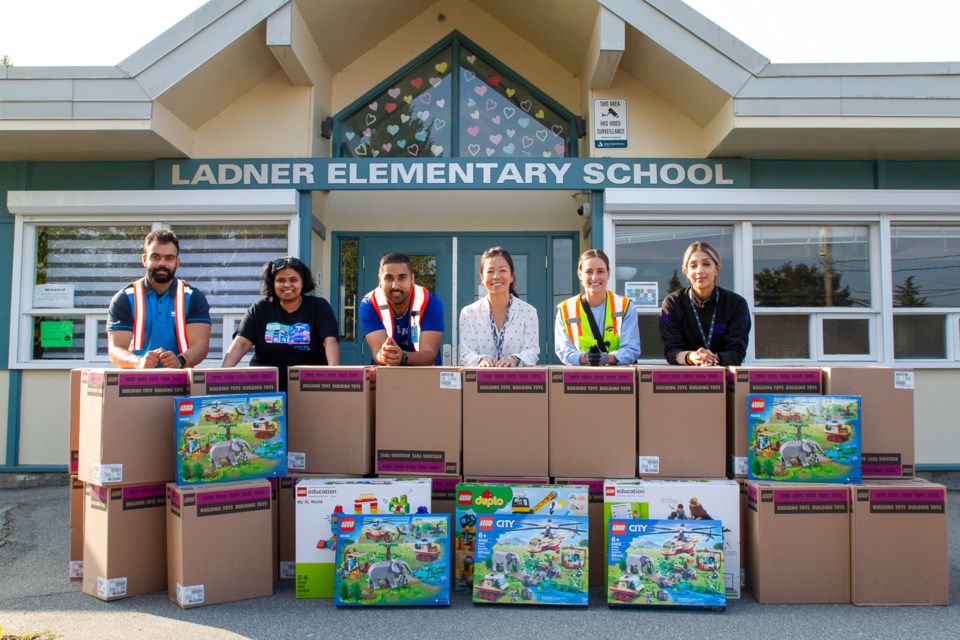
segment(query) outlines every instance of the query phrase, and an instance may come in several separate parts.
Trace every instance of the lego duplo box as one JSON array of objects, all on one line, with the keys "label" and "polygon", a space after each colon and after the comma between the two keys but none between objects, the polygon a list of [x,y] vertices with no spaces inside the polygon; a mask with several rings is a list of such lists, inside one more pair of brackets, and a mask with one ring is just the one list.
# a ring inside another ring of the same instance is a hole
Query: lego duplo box
[{"label": "lego duplo box", "polygon": [[167,485],[167,515],[168,596],[183,609],[273,595],[273,520],[270,482],[266,479],[199,486]]},{"label": "lego duplo box", "polygon": [[728,367],[727,372],[727,442],[729,471],[736,476],[745,478],[748,474],[747,448],[748,444],[748,406],[747,395],[757,394],[820,395],[823,391],[821,368],[809,367]]},{"label": "lego duplo box", "polygon": [[164,484],[107,487],[86,484],[85,494],[83,560],[83,592],[103,600],[112,600],[164,590],[167,586],[167,573]]},{"label": "lego duplo box", "polygon": [[597,561],[590,563],[589,576],[589,583],[592,587],[604,584],[605,569],[604,564],[601,560],[605,558],[605,539],[603,509],[603,492],[604,480],[599,478],[554,478],[554,484],[563,485],[576,485],[587,487],[589,492],[589,506],[588,510],[589,522],[589,556]]},{"label": "lego duplo box", "polygon": [[84,370],[81,375],[80,428],[78,478],[83,481],[103,486],[144,484],[173,481],[176,475],[175,452],[171,439],[174,428],[174,398],[186,394],[188,386],[188,371],[155,369],[151,370]]},{"label": "lego duplo box", "polygon": [[288,467],[292,472],[362,475],[373,472],[373,451],[375,416],[376,367],[345,367],[297,366],[288,370],[288,420],[289,440]]},{"label": "lego duplo box", "polygon": [[190,386],[189,395],[194,396],[221,395],[277,392],[279,388],[278,371],[277,367],[235,367],[231,368],[190,369]]},{"label": "lego duplo box", "polygon": [[852,572],[851,601],[858,605],[949,605],[949,569],[947,522],[947,494],[944,486],[917,479],[869,480],[859,487],[852,487]]},{"label": "lego duplo box", "polygon": [[354,479],[348,478],[299,479],[295,486],[296,516],[296,598],[333,598],[335,579],[334,571],[337,536],[335,532],[336,523],[342,515],[378,514],[394,513],[403,515],[429,513],[431,504],[431,482],[429,478],[406,479],[372,478]]},{"label": "lego duplo box", "polygon": [[746,546],[748,555],[746,561],[749,588],[757,602],[768,604],[829,604],[850,602],[851,568],[850,539],[850,489],[847,485],[807,484],[790,484],[749,480],[746,484],[747,489]]},{"label": "lego duplo box", "polygon": [[720,521],[710,520],[687,521],[648,519],[612,518],[607,529],[608,555],[605,562],[607,603],[612,607],[670,608],[725,610],[727,598],[724,583],[723,525]]},{"label": "lego duplo box", "polygon": [[338,606],[447,606],[451,603],[450,570],[450,514],[380,515],[343,515],[338,522],[339,538],[336,550],[334,603]]},{"label": "lego duplo box", "polygon": [[477,529],[472,602],[479,603],[557,605],[587,606],[589,594],[588,576],[589,566],[588,551],[589,519],[586,514],[563,516],[513,513],[480,515],[477,519]]},{"label": "lego duplo box", "polygon": [[80,407],[82,395],[82,377],[83,369],[74,369],[70,371],[70,395],[69,428],[69,450],[68,473],[75,475],[79,472],[79,444],[80,422]]},{"label": "lego duplo box", "polygon": [[72,474],[69,478],[70,484],[70,510],[69,517],[70,521],[69,536],[70,543],[69,566],[69,577],[71,581],[80,581],[83,577],[83,532],[84,510],[84,490],[85,484]]},{"label": "lego duplo box", "polygon": [[742,593],[742,542],[739,486],[735,480],[724,479],[672,480],[647,479],[643,480],[606,480],[603,491],[604,500],[603,509],[604,529],[608,532],[611,519],[655,519],[682,522],[695,525],[702,520],[714,520],[722,522],[723,528],[722,546],[724,567],[721,581],[728,599],[739,599]]},{"label": "lego duplo box", "polygon": [[633,367],[552,367],[550,373],[549,406],[549,475],[553,477],[636,477],[636,373]]},{"label": "lego duplo box", "polygon": [[462,371],[458,368],[430,367],[379,367],[377,371],[375,450],[375,467],[378,474],[448,475],[461,473],[462,413]]},{"label": "lego duplo box", "polygon": [[[464,370],[463,406],[463,473],[473,475],[509,476],[514,475],[547,475],[549,471],[547,368],[482,368]],[[496,419],[491,418],[491,407],[495,407]]]},{"label": "lego duplo box", "polygon": [[725,414],[726,408],[725,385],[725,370],[721,367],[692,367],[658,366],[654,367],[639,367],[637,434],[638,442],[638,472],[641,477],[652,476],[663,478],[725,478]]},{"label": "lego duplo box", "polygon": [[859,395],[861,399],[861,423],[863,430],[861,443],[862,472],[863,478],[911,478],[914,474],[914,454],[915,450],[914,431],[914,371],[909,369],[873,366],[869,367],[824,367],[824,393],[834,395]]},{"label": "lego duplo box", "polygon": [[175,398],[176,414],[175,448],[176,452],[176,482],[181,485],[214,483],[285,476],[287,458],[285,396],[284,392],[263,392],[257,393],[208,396],[188,396]]}]

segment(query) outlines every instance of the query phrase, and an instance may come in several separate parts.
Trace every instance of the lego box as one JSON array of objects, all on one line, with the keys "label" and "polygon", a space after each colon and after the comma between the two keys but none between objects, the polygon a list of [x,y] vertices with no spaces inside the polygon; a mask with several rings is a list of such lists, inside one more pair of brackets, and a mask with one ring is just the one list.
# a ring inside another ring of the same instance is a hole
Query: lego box
[{"label": "lego box", "polygon": [[449,514],[435,515],[344,515],[338,521],[339,541],[336,551],[334,604],[338,606],[449,606],[451,599],[450,570],[450,518]]},{"label": "lego box", "polygon": [[861,480],[861,443],[860,396],[805,396],[749,395],[748,451],[749,479],[754,480],[771,480],[781,482],[817,482],[859,484]]},{"label": "lego box", "polygon": [[589,593],[588,576],[589,517],[576,515],[558,516],[513,513],[482,515],[478,516],[474,572],[473,603],[560,605],[587,606]]},{"label": "lego box", "polygon": [[335,554],[339,538],[335,531],[340,518],[346,515],[386,514],[419,515],[429,513],[431,504],[431,482],[429,478],[407,479],[378,478],[374,479],[324,478],[301,479],[295,484],[296,514],[296,598],[333,598],[335,589]]},{"label": "lego box", "polygon": [[[553,478],[554,484],[563,485],[578,485],[587,487],[589,492],[589,503],[588,514],[590,519],[589,532],[589,553],[592,558],[605,558],[605,543],[606,535],[604,531],[605,523],[603,513],[603,498],[604,480],[597,478]],[[605,578],[605,565],[599,561],[590,563],[589,578],[589,586],[600,586],[604,584]]]},{"label": "lego box", "polygon": [[286,476],[287,447],[286,437],[285,394],[281,392],[270,393],[238,394],[215,396],[192,396],[175,398],[176,428],[176,482],[185,485]]},{"label": "lego box", "polygon": [[671,607],[724,610],[726,606],[726,590],[724,584],[723,542],[722,525],[719,521],[705,520],[690,522],[673,520],[627,519],[614,518],[610,521],[608,530],[607,587],[607,602],[612,607]]}]

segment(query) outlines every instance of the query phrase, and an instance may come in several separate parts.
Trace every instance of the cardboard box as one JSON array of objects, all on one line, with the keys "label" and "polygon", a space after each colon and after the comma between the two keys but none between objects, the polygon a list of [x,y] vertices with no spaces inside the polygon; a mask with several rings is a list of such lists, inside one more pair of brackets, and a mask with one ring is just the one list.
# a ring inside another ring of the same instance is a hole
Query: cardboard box
[{"label": "cardboard box", "polygon": [[574,606],[587,606],[589,597],[588,575],[589,569],[588,549],[583,545],[589,533],[588,515],[566,515],[562,517],[529,513],[479,515],[477,521],[477,531],[473,591],[473,603],[523,604]]},{"label": "cardboard box", "polygon": [[375,416],[376,367],[334,367],[300,366],[290,368],[288,374],[288,420],[289,440],[288,467],[291,472],[364,475],[372,472]]},{"label": "cardboard box", "polygon": [[106,601],[164,590],[167,586],[167,568],[164,484],[112,487],[102,487],[86,483],[85,492],[83,562],[83,592]]},{"label": "cardboard box", "polygon": [[334,571],[337,537],[335,533],[336,524],[342,515],[380,514],[395,513],[402,515],[429,513],[431,503],[431,480],[426,478],[410,479],[396,479],[302,478],[295,484],[296,502],[296,598],[333,598],[335,579]]},{"label": "cardboard box", "polygon": [[834,395],[859,395],[861,399],[861,423],[864,429],[861,445],[862,451],[862,474],[864,478],[888,478],[892,479],[913,477],[915,469],[914,410],[914,373],[911,368],[867,367],[824,367],[824,393]]},{"label": "cardboard box", "polygon": [[168,596],[183,609],[272,595],[272,549],[273,545],[271,489],[268,479],[200,486],[179,486],[168,483],[167,488]]},{"label": "cardboard box", "polygon": [[852,603],[859,605],[949,605],[949,570],[947,523],[947,494],[944,486],[920,480],[871,480],[858,487],[852,487]]},{"label": "cardboard box", "polygon": [[[339,519],[339,543],[336,550],[336,582],[333,602],[338,606],[449,606],[451,602],[450,569],[451,556],[450,537],[450,515],[407,515],[383,514],[379,515],[345,515]],[[390,559],[383,559],[384,549],[389,549]]]},{"label": "cardboard box", "polygon": [[748,470],[750,479],[772,480],[780,482],[817,482],[859,484],[861,480],[861,429],[859,396],[833,396],[749,395],[750,413],[748,435]]},{"label": "cardboard box", "polygon": [[637,519],[669,520],[695,525],[702,520],[715,520],[721,522],[723,527],[723,570],[721,577],[727,599],[739,599],[742,594],[742,532],[739,488],[736,481],[727,479],[679,480],[608,480],[604,483],[603,496],[603,512],[604,528],[609,535],[609,523],[614,517],[622,520]]},{"label": "cardboard box", "polygon": [[631,478],[636,476],[636,373],[633,367],[552,367],[550,371],[549,410],[549,476],[554,477],[616,477]]},{"label": "cardboard box", "polygon": [[462,479],[460,476],[435,476],[430,478],[432,486],[431,505],[431,513],[444,514],[448,514],[453,518],[456,512],[456,488]]},{"label": "cardboard box", "polygon": [[190,387],[188,395],[195,396],[268,393],[279,391],[278,371],[277,367],[236,367],[232,368],[220,368],[190,369]]},{"label": "cardboard box", "polygon": [[588,509],[589,523],[589,557],[597,561],[590,563],[589,576],[589,586],[599,586],[604,584],[605,576],[605,564],[600,560],[605,558],[605,541],[603,507],[603,492],[604,480],[599,478],[555,478],[553,482],[559,485],[572,485],[587,486],[589,493],[589,505]]},{"label": "cardboard box", "polygon": [[285,395],[282,391],[212,396],[185,396],[176,398],[176,482],[181,485],[203,484],[285,476],[287,457]]},{"label": "cardboard box", "polygon": [[737,477],[746,477],[748,473],[747,449],[748,441],[748,408],[747,395],[755,394],[820,395],[823,389],[821,368],[809,367],[728,367],[727,372],[727,446],[729,458],[728,470]]},{"label": "cardboard box", "polygon": [[[549,471],[547,368],[486,368],[464,370],[463,406],[463,473],[473,475],[509,476],[514,475],[547,475]],[[491,419],[491,407],[495,407],[496,419]]]},{"label": "cardboard box", "polygon": [[80,429],[78,479],[101,486],[132,485],[170,482],[175,479],[175,450],[171,442],[174,420],[174,397],[186,395],[188,386],[188,372],[183,370],[84,370],[81,374]]},{"label": "cardboard box", "polygon": [[462,405],[462,371],[457,368],[431,367],[381,367],[377,370],[376,419],[376,444],[375,465],[377,474],[461,475]]},{"label": "cardboard box", "polygon": [[84,510],[84,490],[85,484],[72,474],[69,478],[70,484],[70,523],[69,534],[70,546],[68,575],[71,581],[81,581],[83,577],[83,532]]},{"label": "cardboard box", "polygon": [[757,602],[765,604],[833,604],[850,602],[850,489],[847,485],[807,484],[787,484],[749,480],[747,484],[747,571],[749,588]]},{"label": "cardboard box", "polygon": [[72,369],[70,372],[70,401],[69,424],[69,449],[68,474],[76,475],[79,470],[79,443],[80,421],[80,409],[82,394],[82,385],[81,387],[83,369]]},{"label": "cardboard box", "polygon": [[726,409],[725,372],[722,367],[692,367],[659,366],[655,367],[639,367],[637,435],[638,439],[638,475],[642,477],[679,478],[724,478],[726,469],[725,413]]},{"label": "cardboard box", "polygon": [[606,591],[608,606],[615,607],[670,608],[726,610],[726,590],[724,586],[724,554],[717,541],[722,540],[723,524],[713,520],[683,521],[671,520],[615,518],[610,521],[607,532],[609,552],[604,565],[607,574]]}]

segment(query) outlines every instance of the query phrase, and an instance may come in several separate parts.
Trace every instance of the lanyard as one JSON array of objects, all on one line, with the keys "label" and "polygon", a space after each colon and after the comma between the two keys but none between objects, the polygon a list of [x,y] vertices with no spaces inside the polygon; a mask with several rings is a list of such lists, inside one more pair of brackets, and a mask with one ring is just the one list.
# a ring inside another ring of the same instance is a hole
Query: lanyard
[{"label": "lanyard", "polygon": [[[585,296],[580,296],[580,301],[582,309],[588,320],[591,331],[599,349],[602,352],[607,352],[607,348],[610,343],[604,340],[604,333],[600,330],[592,311],[592,309],[587,301]],[[606,306],[609,301],[609,296],[606,296],[604,306],[604,317],[606,317]]]},{"label": "lanyard", "polygon": [[504,321],[502,328],[498,332],[491,308],[490,315],[490,323],[496,351],[496,357],[498,361],[502,356],[502,350],[505,337],[505,333],[510,317],[510,311],[513,301],[513,296],[510,295]]},{"label": "lanyard", "polygon": [[694,303],[692,288],[688,290],[688,300],[692,311],[696,319],[696,324],[704,344],[704,348],[709,350],[714,331],[714,326],[719,300],[719,287],[715,287],[714,300],[714,307],[710,321],[709,331],[708,334],[704,334],[701,320]]}]

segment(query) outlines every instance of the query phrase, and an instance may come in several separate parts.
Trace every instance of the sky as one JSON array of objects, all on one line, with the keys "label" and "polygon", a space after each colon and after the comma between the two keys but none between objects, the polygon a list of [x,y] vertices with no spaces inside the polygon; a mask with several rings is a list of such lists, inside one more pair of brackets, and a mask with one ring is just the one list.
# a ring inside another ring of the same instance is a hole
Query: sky
[{"label": "sky", "polygon": [[[960,61],[960,39],[955,35],[960,21],[960,0],[685,0],[689,4],[774,63],[809,62],[891,62]],[[204,3],[204,0],[0,0],[0,57],[8,55],[12,64],[20,66],[116,65]]]}]

